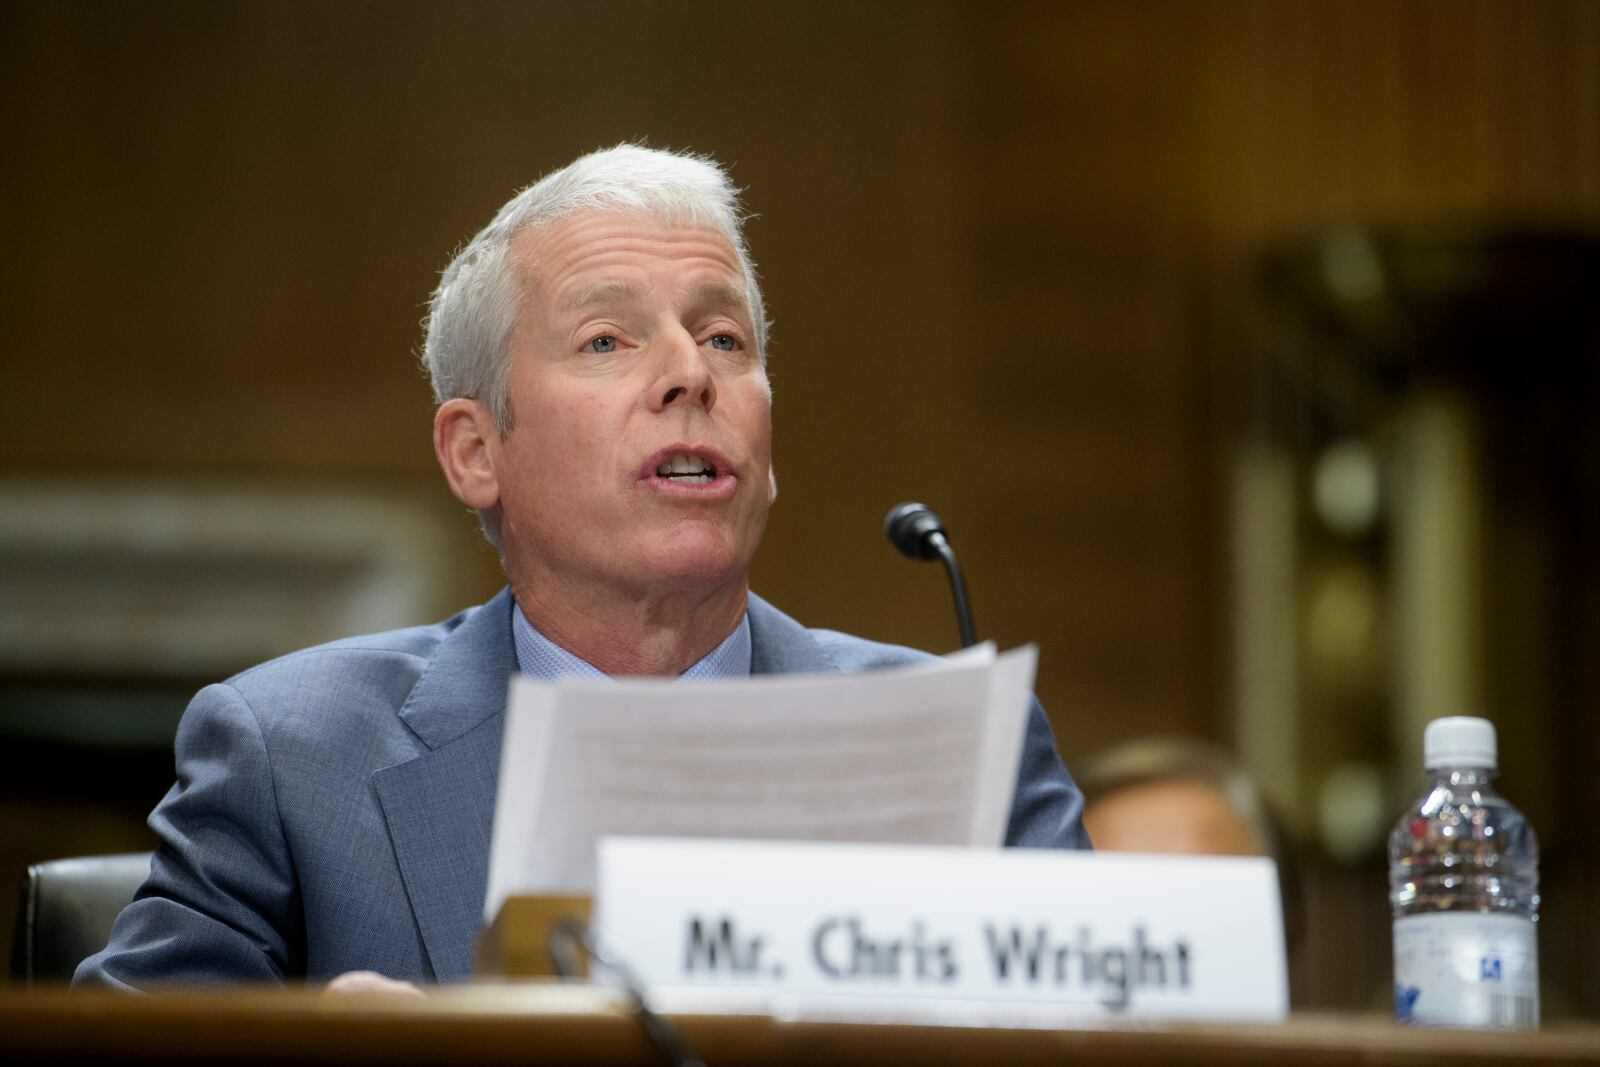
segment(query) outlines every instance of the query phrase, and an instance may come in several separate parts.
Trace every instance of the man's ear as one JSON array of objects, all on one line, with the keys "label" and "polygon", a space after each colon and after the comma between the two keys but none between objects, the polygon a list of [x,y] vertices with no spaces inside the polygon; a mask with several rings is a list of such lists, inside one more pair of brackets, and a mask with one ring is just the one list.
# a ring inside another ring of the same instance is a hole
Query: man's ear
[{"label": "man's ear", "polygon": [[481,511],[492,508],[499,503],[499,489],[490,452],[490,440],[499,438],[498,428],[488,410],[475,399],[457,398],[442,404],[435,415],[434,444],[437,459],[454,496],[468,507]]},{"label": "man's ear", "polygon": [[778,494],[778,487],[775,472],[775,467],[769,466],[769,507],[776,501]]}]

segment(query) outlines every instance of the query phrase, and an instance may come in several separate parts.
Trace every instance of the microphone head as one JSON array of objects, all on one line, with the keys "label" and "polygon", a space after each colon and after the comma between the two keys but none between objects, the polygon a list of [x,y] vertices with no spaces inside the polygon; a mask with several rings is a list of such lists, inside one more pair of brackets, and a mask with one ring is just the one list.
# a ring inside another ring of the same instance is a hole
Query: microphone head
[{"label": "microphone head", "polygon": [[887,537],[898,551],[909,558],[921,560],[930,560],[936,558],[937,553],[931,541],[931,534],[944,534],[942,519],[923,503],[907,502],[895,506],[887,514],[884,526]]}]

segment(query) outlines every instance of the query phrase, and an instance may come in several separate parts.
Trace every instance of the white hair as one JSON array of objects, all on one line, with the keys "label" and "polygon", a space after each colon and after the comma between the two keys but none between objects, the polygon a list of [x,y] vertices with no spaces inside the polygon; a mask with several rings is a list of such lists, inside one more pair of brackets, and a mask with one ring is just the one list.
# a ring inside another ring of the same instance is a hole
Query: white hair
[{"label": "white hair", "polygon": [[641,214],[673,224],[709,226],[725,236],[736,252],[744,275],[758,354],[765,361],[769,328],[759,285],[743,233],[745,217],[737,189],[720,166],[706,157],[625,144],[587,154],[520,191],[455,256],[444,270],[429,303],[423,356],[438,404],[460,397],[477,399],[488,408],[502,436],[513,428],[508,393],[510,334],[520,312],[523,296],[517,265],[510,251],[513,238],[525,228],[541,227],[578,211],[599,210]]}]

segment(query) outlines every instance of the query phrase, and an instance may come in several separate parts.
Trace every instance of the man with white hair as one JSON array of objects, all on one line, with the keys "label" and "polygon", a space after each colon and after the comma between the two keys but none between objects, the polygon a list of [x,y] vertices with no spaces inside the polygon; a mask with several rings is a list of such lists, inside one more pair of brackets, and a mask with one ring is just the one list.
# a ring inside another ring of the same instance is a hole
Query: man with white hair
[{"label": "man with white hair", "polygon": [[[645,675],[693,678],[861,670],[914,662],[926,654],[803,627],[748,591],[748,571],[774,495],[765,309],[744,239],[737,192],[713,162],[632,145],[589,154],[516,195],[446,268],[431,303],[424,354],[437,397],[434,448],[452,493],[477,512],[503,560],[510,585],[490,602],[436,625],[346,640],[292,654],[200,691],[186,713],[177,738],[178,781],[150,818],[160,840],[150,878],[118,920],[107,948],[81,964],[76,981],[128,986],[179,981],[334,979],[332,988],[389,988],[388,979],[443,982],[468,977],[484,892],[508,677],[515,670],[535,677]],[[1079,793],[1061,764],[1042,710],[1033,706],[1006,843],[1034,847],[1086,847]]]}]

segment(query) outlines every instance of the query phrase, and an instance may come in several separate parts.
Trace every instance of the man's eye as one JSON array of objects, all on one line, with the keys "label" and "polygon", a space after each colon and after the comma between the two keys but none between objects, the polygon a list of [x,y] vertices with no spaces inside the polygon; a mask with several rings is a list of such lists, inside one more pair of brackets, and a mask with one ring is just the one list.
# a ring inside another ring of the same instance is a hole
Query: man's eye
[{"label": "man's eye", "polygon": [[733,351],[737,349],[738,343],[736,339],[731,335],[724,333],[713,335],[710,341],[713,348],[724,351]]},{"label": "man's eye", "polygon": [[609,354],[616,351],[618,342],[614,336],[608,335],[602,335],[592,340],[583,346],[583,351],[592,352],[598,354]]}]

